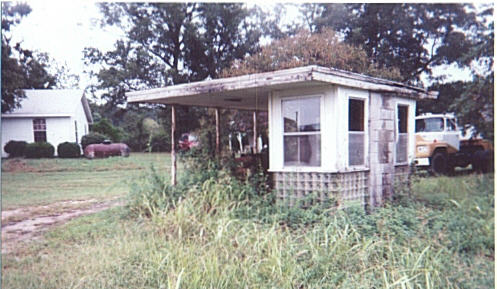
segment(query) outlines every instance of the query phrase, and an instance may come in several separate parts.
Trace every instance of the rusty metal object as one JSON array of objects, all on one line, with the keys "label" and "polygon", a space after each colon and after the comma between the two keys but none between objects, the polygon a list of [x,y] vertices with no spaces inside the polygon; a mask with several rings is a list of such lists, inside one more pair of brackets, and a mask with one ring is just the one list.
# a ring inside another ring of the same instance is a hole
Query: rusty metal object
[{"label": "rusty metal object", "polygon": [[105,158],[111,156],[119,156],[128,157],[130,153],[130,148],[126,144],[122,143],[103,143],[101,144],[92,144],[87,146],[84,150],[84,156],[89,159],[98,158]]}]

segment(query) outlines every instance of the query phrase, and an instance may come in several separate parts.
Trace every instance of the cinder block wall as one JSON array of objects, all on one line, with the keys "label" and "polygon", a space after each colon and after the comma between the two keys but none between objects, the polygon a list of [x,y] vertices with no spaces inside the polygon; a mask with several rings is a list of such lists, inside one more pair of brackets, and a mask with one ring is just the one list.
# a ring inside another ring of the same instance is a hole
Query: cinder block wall
[{"label": "cinder block wall", "polygon": [[394,162],[394,156],[395,140],[394,136],[395,122],[395,110],[393,97],[386,94],[370,93],[369,111],[370,113],[369,133],[370,137],[369,148],[369,165],[370,169],[369,184],[369,206],[374,207],[380,205],[384,199],[392,196],[393,189],[392,185],[395,171]]}]

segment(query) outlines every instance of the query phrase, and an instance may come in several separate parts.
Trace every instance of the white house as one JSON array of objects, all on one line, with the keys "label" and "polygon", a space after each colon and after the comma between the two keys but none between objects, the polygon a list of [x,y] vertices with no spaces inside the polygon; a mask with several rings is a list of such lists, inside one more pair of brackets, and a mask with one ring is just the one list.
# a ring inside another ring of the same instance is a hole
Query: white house
[{"label": "white house", "polygon": [[25,90],[26,97],[21,101],[21,107],[11,112],[2,114],[1,117],[2,145],[2,157],[9,156],[3,150],[6,143],[12,140],[31,142],[47,142],[53,145],[56,150],[59,143],[66,142],[75,142],[80,143],[81,137],[89,132],[89,125],[93,122],[90,108],[87,99],[83,94],[83,90],[60,90],[42,89],[40,90]]},{"label": "white house", "polygon": [[384,197],[391,196],[397,179],[404,179],[409,172],[409,165],[415,158],[414,119],[417,99],[436,98],[437,93],[405,84],[335,69],[316,66],[308,66],[298,68],[211,80],[127,93],[129,102],[143,102],[239,109],[268,112],[269,144],[269,170],[272,176],[273,189],[278,199],[292,203],[311,193],[318,194],[318,199],[323,200],[333,196],[339,199],[340,204],[354,203],[378,205]]}]

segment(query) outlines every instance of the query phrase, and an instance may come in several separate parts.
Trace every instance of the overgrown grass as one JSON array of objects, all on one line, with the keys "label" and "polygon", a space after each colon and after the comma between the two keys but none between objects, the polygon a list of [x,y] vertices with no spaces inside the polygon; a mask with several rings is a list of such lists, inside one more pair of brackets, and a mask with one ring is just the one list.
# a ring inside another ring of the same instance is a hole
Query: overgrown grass
[{"label": "overgrown grass", "polygon": [[326,210],[325,206],[305,210],[284,208],[273,205],[270,197],[253,190],[253,183],[262,184],[256,177],[248,182],[236,180],[214,167],[218,173],[203,171],[203,175],[180,191],[174,191],[156,174],[140,180],[131,193],[129,206],[78,219],[47,235],[45,240],[17,256],[6,255],[3,264],[3,288],[492,288],[494,284],[494,230],[493,175],[472,175],[448,178],[423,178],[414,182],[410,197],[404,196],[370,214],[356,208],[340,211]]},{"label": "overgrown grass", "polygon": [[166,174],[169,172],[170,154],[148,153],[132,153],[129,158],[118,157],[90,160],[82,158],[76,159],[2,159],[2,209],[10,209],[23,206],[46,204],[57,201],[94,198],[103,199],[118,196],[123,196],[128,193],[130,181],[136,177],[146,173],[151,164]]}]

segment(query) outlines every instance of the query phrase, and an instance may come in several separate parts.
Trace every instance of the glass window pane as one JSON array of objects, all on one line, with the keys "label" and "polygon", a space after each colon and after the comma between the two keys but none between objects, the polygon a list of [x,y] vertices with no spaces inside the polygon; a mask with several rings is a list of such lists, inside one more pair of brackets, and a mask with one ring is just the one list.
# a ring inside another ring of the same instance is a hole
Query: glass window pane
[{"label": "glass window pane", "polygon": [[302,165],[309,166],[321,166],[320,135],[308,135],[299,137],[300,143],[300,161]]},{"label": "glass window pane", "polygon": [[308,98],[289,100],[282,100],[282,108],[284,127],[284,132],[301,132],[320,131],[320,97],[311,97],[313,98]]},{"label": "glass window pane", "polygon": [[349,131],[364,131],[364,102],[363,100],[353,99],[349,99]]},{"label": "glass window pane", "polygon": [[444,123],[443,118],[426,118],[424,119],[420,119],[416,120],[416,132],[440,132],[444,130]]},{"label": "glass window pane", "polygon": [[408,134],[400,134],[396,145],[396,162],[399,163],[403,163],[407,162],[407,158],[408,152],[407,154],[408,142]]},{"label": "glass window pane", "polygon": [[299,131],[305,132],[316,131],[320,131],[320,98],[316,97],[314,98],[310,98],[300,99],[300,105],[301,117],[299,121]]},{"label": "glass window pane", "polygon": [[284,162],[285,166],[321,166],[321,153],[320,149],[321,145],[320,140],[320,135],[319,134],[315,135],[291,136],[284,136]]},{"label": "glass window pane", "polygon": [[46,132],[44,131],[35,131],[34,134],[34,141],[37,142],[46,142]]},{"label": "glass window pane", "polygon": [[298,154],[299,147],[298,149],[298,136],[285,136],[284,139],[284,164],[286,165],[293,166],[298,165],[299,161]]},{"label": "glass window pane", "polygon": [[364,133],[349,133],[349,165],[353,166],[360,165],[364,165]]},{"label": "glass window pane", "polygon": [[451,119],[446,119],[446,125],[447,131],[456,131],[456,126],[455,122]]},{"label": "glass window pane", "polygon": [[45,119],[33,119],[33,129],[39,131],[46,130],[46,124]]},{"label": "glass window pane", "polygon": [[408,106],[399,105],[398,108],[398,132],[401,133],[407,133],[408,131]]},{"label": "glass window pane", "polygon": [[426,129],[425,121],[423,119],[419,119],[415,121],[415,130],[416,134],[418,132],[424,132]]},{"label": "glass window pane", "polygon": [[299,101],[297,100],[284,100],[286,101],[282,101],[282,109],[284,125],[284,132],[297,132],[298,130],[299,107]]}]

